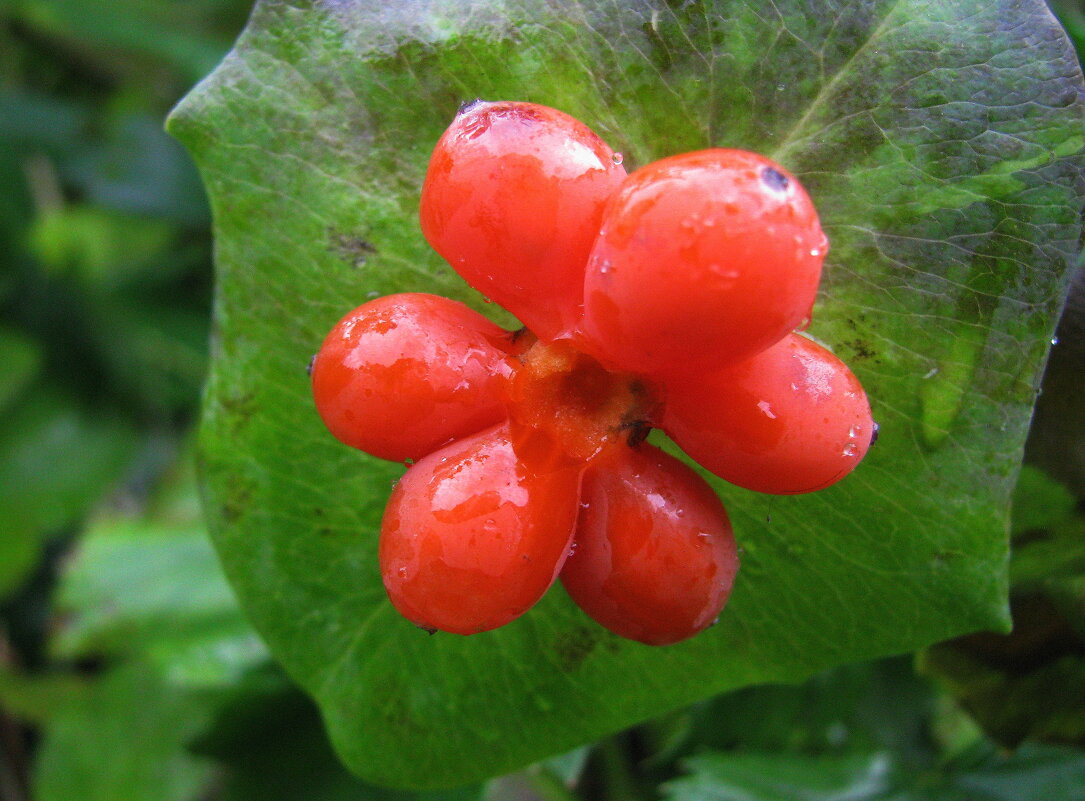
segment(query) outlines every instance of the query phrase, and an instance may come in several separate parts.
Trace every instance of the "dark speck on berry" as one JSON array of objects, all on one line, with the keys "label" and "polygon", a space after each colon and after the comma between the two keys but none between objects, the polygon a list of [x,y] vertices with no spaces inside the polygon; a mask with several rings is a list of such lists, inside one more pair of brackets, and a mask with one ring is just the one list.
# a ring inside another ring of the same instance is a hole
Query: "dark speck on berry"
[{"label": "dark speck on berry", "polygon": [[462,102],[459,107],[457,112],[457,116],[462,115],[478,104],[484,102],[481,98],[474,98],[476,99]]},{"label": "dark speck on berry", "polygon": [[786,191],[789,185],[788,178],[772,167],[766,166],[761,170],[761,178],[764,183],[772,189],[779,191]]}]

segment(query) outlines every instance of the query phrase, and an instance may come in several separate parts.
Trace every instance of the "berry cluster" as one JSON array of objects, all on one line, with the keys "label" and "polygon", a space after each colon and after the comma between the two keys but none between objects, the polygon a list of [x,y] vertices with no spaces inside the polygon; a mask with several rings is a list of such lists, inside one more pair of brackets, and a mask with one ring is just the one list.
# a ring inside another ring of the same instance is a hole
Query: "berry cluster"
[{"label": "berry cluster", "polygon": [[427,240],[469,284],[516,315],[526,328],[509,333],[458,302],[420,292],[383,297],[355,309],[335,326],[312,363],[312,382],[317,408],[328,429],[342,442],[384,459],[413,462],[392,493],[382,522],[379,551],[383,580],[394,607],[420,627],[469,635],[502,626],[532,608],[559,575],[568,593],[585,612],[616,634],[650,644],[669,644],[689,637],[713,623],[727,599],[738,567],[737,549],[725,509],[709,485],[687,465],[643,440],[657,426],[704,468],[739,486],[773,494],[817,491],[843,477],[861,461],[876,431],[865,394],[854,375],[833,354],[795,331],[808,323],[827,243],[810,199],[796,180],[768,159],[745,151],[714,149],[666,158],[627,175],[620,157],[584,124],[554,109],[529,103],[479,101],[463,108],[435,148],[421,193],[421,225]]}]

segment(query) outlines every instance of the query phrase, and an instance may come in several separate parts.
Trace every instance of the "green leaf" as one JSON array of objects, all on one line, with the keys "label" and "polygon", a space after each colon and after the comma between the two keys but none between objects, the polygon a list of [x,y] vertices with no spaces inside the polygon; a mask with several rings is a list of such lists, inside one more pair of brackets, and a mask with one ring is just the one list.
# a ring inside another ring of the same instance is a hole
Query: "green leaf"
[{"label": "green leaf", "polygon": [[[1082,80],[1070,45],[1039,0],[1004,7],[979,0],[882,0],[870,3],[612,2],[600,0],[429,3],[356,0],[264,0],[232,54],[174,111],[169,128],[193,152],[210,193],[217,235],[217,341],[203,419],[202,448],[210,523],[223,563],[249,616],[291,675],[317,699],[340,755],[367,780],[403,786],[448,786],[499,773],[722,690],[755,682],[794,680],[834,664],[908,650],[968,630],[1006,627],[1008,505],[1038,379],[1078,243],[1082,182]],[[396,291],[436,291],[493,314],[424,243],[414,215],[428,153],[462,100],[478,97],[532,100],[561,108],[590,124],[635,166],[678,151],[720,145],[764,151],[798,174],[814,198],[833,244],[811,331],[851,364],[868,389],[883,435],[863,466],[845,482],[815,496],[766,498],[718,483],[745,554],[734,597],[717,627],[681,645],[654,650],[600,631],[556,588],[535,610],[501,630],[469,638],[423,635],[395,614],[385,599],[376,562],[376,531],[391,483],[403,470],[339,446],[323,429],[312,407],[304,366],[337,318],[370,296]]]},{"label": "green leaf", "polygon": [[1076,503],[1073,495],[1065,486],[1050,477],[1041,470],[1030,465],[1025,465],[1020,472],[1013,496],[1012,517],[1012,531],[1015,535],[1039,529],[1045,529],[1061,522],[1071,514]]},{"label": "green leaf", "polygon": [[37,217],[27,234],[31,251],[48,271],[60,274],[71,273],[90,284],[116,284],[131,279],[131,274],[147,268],[149,263],[170,247],[174,231],[163,221],[125,215],[91,205],[77,205],[50,210]]},{"label": "green leaf", "polygon": [[208,724],[211,711],[207,702],[192,694],[176,692],[154,667],[133,662],[104,676],[92,690],[51,717],[34,768],[34,797],[46,801],[68,801],[74,797],[88,801],[186,801],[200,797],[198,791],[210,781],[212,762],[187,752],[184,745]]},{"label": "green leaf", "polygon": [[101,517],[91,525],[65,563],[57,591],[57,620],[51,647],[55,658],[66,660],[103,658],[108,668],[77,695],[59,699],[54,708],[45,710],[48,721],[34,779],[35,797],[45,801],[64,801],[76,797],[93,801],[189,801],[200,797],[213,776],[214,761],[191,751],[188,745],[211,726],[218,708],[268,659],[265,647],[245,621],[220,570],[206,533],[182,496],[152,517]]},{"label": "green leaf", "polygon": [[451,791],[420,794],[386,790],[365,784],[350,774],[336,759],[325,734],[318,711],[309,699],[285,683],[280,675],[278,692],[260,696],[249,691],[240,696],[244,701],[225,710],[216,726],[215,741],[196,744],[205,750],[209,744],[221,763],[223,777],[220,798],[224,801],[263,801],[280,798],[301,801],[478,801],[482,788],[475,786]]},{"label": "green leaf", "polygon": [[50,35],[78,39],[104,53],[119,49],[145,54],[167,62],[196,79],[209,71],[221,57],[225,43],[206,28],[215,0],[192,3],[184,13],[176,4],[143,0],[117,0],[107,6],[89,5],[78,0],[21,0],[15,4],[14,15],[23,23]]},{"label": "green leaf", "polygon": [[962,801],[1065,801],[1085,801],[1085,755],[1073,749],[1028,745],[1009,755],[991,753],[980,763],[953,777],[953,784],[960,790]]},{"label": "green leaf", "polygon": [[711,753],[689,760],[690,775],[663,786],[668,801],[1080,801],[1085,797],[1085,756],[1073,750],[1029,745],[1012,755],[1000,754],[985,746],[978,761],[959,760],[918,773],[900,772],[887,753],[812,756],[782,753]]},{"label": "green leaf", "polygon": [[14,330],[0,326],[0,411],[6,411],[8,406],[37,374],[40,368],[41,358],[41,349],[35,341]]},{"label": "green leaf", "polygon": [[797,751],[811,755],[840,750],[894,753],[894,760],[912,766],[930,763],[933,749],[926,726],[933,714],[934,701],[929,682],[916,676],[910,657],[880,662],[842,666],[813,677],[800,685],[764,685],[749,687],[713,698],[695,708],[696,734],[692,741],[698,746],[723,751],[738,749],[767,752]]},{"label": "green leaf", "polygon": [[61,621],[50,644],[54,656],[70,660],[89,657],[136,658],[155,667],[174,684],[201,687],[230,686],[241,674],[266,660],[267,650],[244,619],[218,564],[204,528],[198,519],[104,517],[94,522],[69,557],[57,592],[56,609]]},{"label": "green leaf", "polygon": [[75,703],[88,692],[88,682],[69,673],[50,673],[30,675],[16,672],[6,667],[0,667],[0,706],[21,720],[45,725],[57,710]]},{"label": "green leaf", "polygon": [[0,423],[0,590],[0,597],[17,586],[36,559],[41,539],[78,520],[90,511],[90,507],[119,475],[131,456],[135,444],[132,430],[117,418],[84,410],[58,392],[38,386],[27,390],[14,406],[6,411]]},{"label": "green leaf", "polygon": [[921,652],[920,668],[943,684],[995,742],[1011,748],[1028,739],[1085,746],[1085,631],[1081,623],[1085,609],[1085,583],[1078,583],[1076,597],[1061,599],[1038,594],[1015,595],[1013,607],[1015,627],[1011,635],[975,634],[936,645]]},{"label": "green leaf", "polygon": [[667,788],[667,798],[671,801],[816,801],[870,801],[887,798],[886,791],[890,785],[890,759],[884,754],[812,757],[794,754],[711,754],[689,760],[692,777],[671,783]]}]

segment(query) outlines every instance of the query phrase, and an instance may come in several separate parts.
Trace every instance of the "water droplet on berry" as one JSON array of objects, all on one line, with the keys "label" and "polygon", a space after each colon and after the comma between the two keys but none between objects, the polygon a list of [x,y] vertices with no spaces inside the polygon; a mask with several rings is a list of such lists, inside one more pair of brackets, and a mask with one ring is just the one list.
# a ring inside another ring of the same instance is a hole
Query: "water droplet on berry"
[{"label": "water droplet on berry", "polygon": [[610,262],[606,260],[604,260],[599,267],[599,272],[604,275],[610,273],[612,269]]},{"label": "water droplet on berry", "polygon": [[858,434],[858,430],[856,426],[850,426],[848,433],[849,438],[855,438]]},{"label": "water droplet on berry", "polygon": [[713,538],[711,534],[707,532],[699,532],[697,536],[700,541],[707,543],[711,543]]},{"label": "water droplet on berry", "polygon": [[851,457],[856,455],[857,451],[857,447],[855,443],[848,443],[843,447],[842,455],[846,457]]},{"label": "water droplet on berry", "polygon": [[812,248],[809,252],[810,256],[815,258],[821,255],[820,249],[816,248]]},{"label": "water droplet on berry", "polygon": [[611,160],[614,165],[621,165],[623,162],[623,154],[619,152],[614,152],[611,157]]},{"label": "water droplet on berry", "polygon": [[400,577],[405,579],[408,575],[408,569],[405,567],[400,567],[397,572]]},{"label": "water droplet on berry", "polygon": [[[714,275],[726,280],[732,281],[740,276],[740,272],[734,268],[730,269],[715,263],[713,263],[708,266],[708,270]],[[706,225],[708,224],[706,220]]]}]

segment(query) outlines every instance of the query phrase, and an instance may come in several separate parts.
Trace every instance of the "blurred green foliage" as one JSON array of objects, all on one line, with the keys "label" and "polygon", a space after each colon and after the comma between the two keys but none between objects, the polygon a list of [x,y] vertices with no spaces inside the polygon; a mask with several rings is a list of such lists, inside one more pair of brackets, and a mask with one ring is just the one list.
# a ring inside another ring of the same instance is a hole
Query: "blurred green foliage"
[{"label": "blurred green foliage", "polygon": [[[1074,801],[1085,797],[1085,487],[1060,484],[1036,467],[1023,471],[1015,500],[1013,577],[1017,629],[1011,636],[977,635],[941,645],[920,656],[921,676],[908,658],[841,668],[798,687],[762,686],[726,695],[489,784],[441,794],[396,793],[366,786],[345,773],[330,750],[316,709],[274,664],[240,613],[205,535],[187,443],[195,417],[209,339],[211,248],[209,212],[194,168],[160,126],[168,109],[223,56],[249,14],[249,0],[0,0],[0,247],[0,800],[183,801],[402,799],[671,799],[675,801],[885,800]],[[1052,1],[1080,52],[1085,44],[1085,10],[1077,0]]]}]

